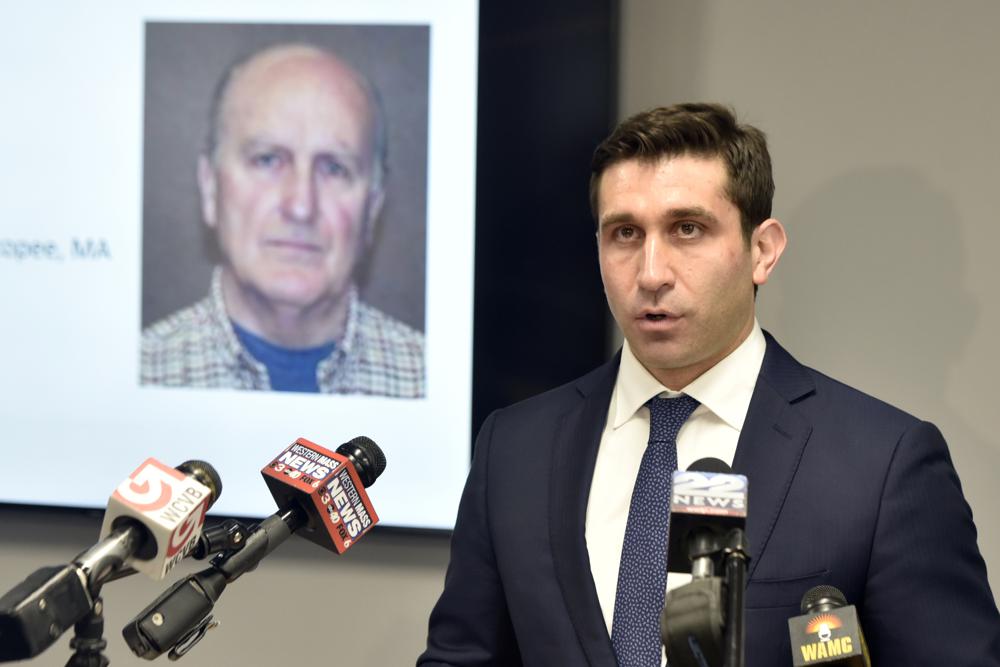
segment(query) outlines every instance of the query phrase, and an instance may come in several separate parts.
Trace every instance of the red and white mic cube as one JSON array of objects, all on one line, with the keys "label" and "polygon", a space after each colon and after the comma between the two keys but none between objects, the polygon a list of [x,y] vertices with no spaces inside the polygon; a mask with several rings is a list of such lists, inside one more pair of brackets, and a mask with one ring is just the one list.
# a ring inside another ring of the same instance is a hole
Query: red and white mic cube
[{"label": "red and white mic cube", "polygon": [[129,565],[155,579],[161,579],[184,557],[190,552],[201,533],[211,496],[210,489],[193,478],[150,457],[121,483],[110,497],[101,530],[101,540],[130,518],[146,527],[148,540],[155,546],[155,551],[148,544]]},{"label": "red and white mic cube", "polygon": [[285,508],[296,502],[308,516],[308,524],[298,532],[323,547],[341,554],[378,522],[378,517],[367,495],[354,465],[346,457],[300,437],[260,471],[279,507]]}]

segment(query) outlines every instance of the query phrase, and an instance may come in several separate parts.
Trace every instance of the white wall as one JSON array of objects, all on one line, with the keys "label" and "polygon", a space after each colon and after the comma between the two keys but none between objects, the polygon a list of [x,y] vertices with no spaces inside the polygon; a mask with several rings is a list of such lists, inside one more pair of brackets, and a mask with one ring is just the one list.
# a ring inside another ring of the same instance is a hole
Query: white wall
[{"label": "white wall", "polygon": [[620,114],[624,116],[652,106],[691,100],[714,100],[733,105],[744,120],[762,128],[769,136],[777,188],[774,213],[788,228],[790,244],[773,280],[760,290],[760,322],[804,362],[937,424],[945,434],[978,526],[980,547],[988,564],[994,594],[1000,593],[1000,525],[992,514],[1000,504],[1000,446],[996,389],[1000,371],[1000,261],[1000,216],[997,198],[1000,186],[1000,2],[956,2],[777,0],[625,0],[622,13]]}]

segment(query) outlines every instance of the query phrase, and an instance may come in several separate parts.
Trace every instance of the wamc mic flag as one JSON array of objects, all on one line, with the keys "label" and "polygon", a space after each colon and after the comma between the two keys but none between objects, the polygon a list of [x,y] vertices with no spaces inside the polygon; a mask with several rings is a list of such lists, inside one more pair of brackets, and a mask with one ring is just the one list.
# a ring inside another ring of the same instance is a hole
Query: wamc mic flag
[{"label": "wamc mic flag", "polygon": [[810,589],[803,597],[801,607],[802,615],[788,619],[793,667],[808,667],[812,665],[855,667],[870,667],[871,663],[866,643],[860,625],[857,610],[853,605],[848,605],[844,594],[834,586],[822,585]]}]

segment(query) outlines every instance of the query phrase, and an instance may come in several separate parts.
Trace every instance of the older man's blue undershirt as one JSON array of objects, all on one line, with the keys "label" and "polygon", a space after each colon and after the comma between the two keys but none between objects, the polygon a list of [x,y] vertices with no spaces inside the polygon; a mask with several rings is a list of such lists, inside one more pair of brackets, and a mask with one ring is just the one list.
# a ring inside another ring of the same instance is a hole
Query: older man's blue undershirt
[{"label": "older man's blue undershirt", "polygon": [[272,390],[281,391],[310,392],[319,392],[316,370],[320,362],[331,355],[335,348],[335,342],[318,347],[302,349],[291,349],[273,344],[260,337],[255,335],[233,322],[233,328],[239,341],[252,356],[266,367]]}]

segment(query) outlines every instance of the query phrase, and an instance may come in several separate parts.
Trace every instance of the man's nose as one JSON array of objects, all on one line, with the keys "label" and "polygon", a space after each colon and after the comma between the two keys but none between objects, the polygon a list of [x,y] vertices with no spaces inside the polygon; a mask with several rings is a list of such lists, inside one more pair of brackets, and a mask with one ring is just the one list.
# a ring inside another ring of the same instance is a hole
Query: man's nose
[{"label": "man's nose", "polygon": [[638,283],[640,288],[647,291],[655,292],[665,286],[673,286],[675,279],[674,264],[676,260],[674,250],[668,242],[650,233],[645,240],[642,250],[638,275]]},{"label": "man's nose", "polygon": [[316,213],[316,202],[317,190],[313,171],[310,167],[296,165],[294,169],[289,170],[283,183],[282,204],[282,212],[285,219],[290,222],[301,223],[312,223]]}]

